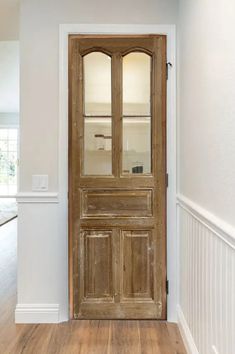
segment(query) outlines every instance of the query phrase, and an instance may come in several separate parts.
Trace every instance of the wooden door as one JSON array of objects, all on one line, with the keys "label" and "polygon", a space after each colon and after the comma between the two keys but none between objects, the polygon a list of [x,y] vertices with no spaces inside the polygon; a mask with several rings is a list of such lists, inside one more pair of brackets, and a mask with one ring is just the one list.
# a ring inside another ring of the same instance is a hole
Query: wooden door
[{"label": "wooden door", "polygon": [[70,305],[72,318],[116,319],[166,319],[166,123],[166,37],[161,35],[121,36],[107,36],[71,35],[69,39],[69,131],[69,186],[70,250]]}]

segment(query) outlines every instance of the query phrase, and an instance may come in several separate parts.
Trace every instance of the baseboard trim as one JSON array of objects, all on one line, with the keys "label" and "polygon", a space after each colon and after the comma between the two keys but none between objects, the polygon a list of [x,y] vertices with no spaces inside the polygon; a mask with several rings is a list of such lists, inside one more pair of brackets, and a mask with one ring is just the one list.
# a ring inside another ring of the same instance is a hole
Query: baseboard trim
[{"label": "baseboard trim", "polygon": [[30,324],[41,323],[59,323],[59,305],[57,304],[17,304],[15,311],[15,323],[19,324],[20,323],[26,323]]},{"label": "baseboard trim", "polygon": [[185,318],[182,310],[180,306],[178,304],[177,308],[178,324],[181,335],[186,348],[188,354],[199,354],[198,350],[194,341],[193,337],[189,328],[187,322]]}]

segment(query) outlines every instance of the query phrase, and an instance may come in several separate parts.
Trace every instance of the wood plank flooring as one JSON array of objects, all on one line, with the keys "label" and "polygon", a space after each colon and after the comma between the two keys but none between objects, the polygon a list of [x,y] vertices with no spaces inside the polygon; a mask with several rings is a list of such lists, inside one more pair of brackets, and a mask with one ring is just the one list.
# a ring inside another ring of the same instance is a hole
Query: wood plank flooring
[{"label": "wood plank flooring", "polygon": [[16,301],[16,226],[17,220],[13,220],[0,228],[0,354],[186,354],[179,332],[177,325],[166,322],[150,321],[112,321],[108,320],[102,321],[95,320],[79,321],[71,321],[64,323],[52,325],[48,324],[36,325],[14,325],[14,312]]}]

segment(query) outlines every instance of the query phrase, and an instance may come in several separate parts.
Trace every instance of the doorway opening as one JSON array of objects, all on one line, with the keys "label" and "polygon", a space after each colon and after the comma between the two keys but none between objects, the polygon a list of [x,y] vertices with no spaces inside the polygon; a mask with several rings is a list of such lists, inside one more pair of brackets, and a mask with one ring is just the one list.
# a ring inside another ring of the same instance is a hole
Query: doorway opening
[{"label": "doorway opening", "polygon": [[18,138],[19,116],[19,41],[2,41],[0,44],[0,75],[1,79],[0,88],[0,227],[17,216],[16,197],[17,190],[18,164]]}]

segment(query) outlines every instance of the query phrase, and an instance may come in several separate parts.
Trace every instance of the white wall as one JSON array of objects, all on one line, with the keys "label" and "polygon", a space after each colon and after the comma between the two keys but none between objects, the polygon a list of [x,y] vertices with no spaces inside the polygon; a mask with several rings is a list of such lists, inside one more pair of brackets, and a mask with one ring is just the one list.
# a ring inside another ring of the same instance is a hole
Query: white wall
[{"label": "white wall", "polygon": [[0,0],[0,41],[5,41],[18,40],[19,38],[19,0]]},{"label": "white wall", "polygon": [[[191,334],[191,352],[203,354],[233,354],[235,346],[234,340],[235,298],[234,282],[235,266],[234,241],[235,237],[235,211],[234,207],[235,195],[235,79],[235,33],[234,29],[235,17],[235,2],[228,0],[221,1],[207,0],[180,0],[179,35],[179,92],[180,96],[179,105],[179,149],[178,153],[179,163],[179,189],[180,199],[186,201],[186,211],[181,202],[179,208],[180,264],[180,308],[179,313],[180,321],[187,334]],[[229,244],[223,240],[229,240]]]},{"label": "white wall", "polygon": [[[56,321],[54,312],[58,310],[57,319],[62,320],[67,319],[68,309],[67,295],[68,289],[68,270],[66,229],[61,228],[66,216],[66,200],[64,208],[58,208],[56,192],[58,191],[58,130],[59,108],[59,23],[122,23],[137,24],[176,23],[177,17],[177,0],[150,0],[143,2],[139,0],[122,0],[118,2],[102,1],[97,2],[93,0],[86,1],[64,0],[59,2],[54,0],[24,0],[21,4],[20,39],[21,53],[21,131],[20,166],[20,192],[24,193],[23,197],[19,198],[18,259],[18,305],[16,311],[16,320],[20,322],[34,319],[50,321]],[[31,192],[31,174],[49,174],[49,195],[45,198],[26,194]]]},{"label": "white wall", "polygon": [[0,41],[0,113],[19,113],[19,41]]},{"label": "white wall", "polygon": [[234,209],[235,193],[235,140],[234,136],[235,126],[235,106],[234,102],[235,92],[235,33],[234,29],[235,17],[235,2],[228,0],[220,1],[216,0],[198,1],[182,0],[180,8],[180,49],[180,134],[179,138],[180,146],[180,163],[179,174],[180,192],[235,227],[235,213]]}]

